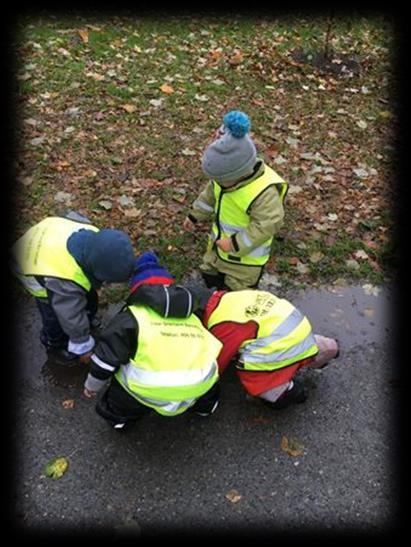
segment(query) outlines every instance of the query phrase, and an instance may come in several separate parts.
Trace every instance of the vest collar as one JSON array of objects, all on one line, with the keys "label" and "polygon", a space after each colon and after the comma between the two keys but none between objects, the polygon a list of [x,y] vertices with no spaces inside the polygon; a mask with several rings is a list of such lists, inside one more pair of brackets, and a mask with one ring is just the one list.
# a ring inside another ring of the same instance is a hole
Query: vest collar
[{"label": "vest collar", "polygon": [[264,161],[260,158],[258,158],[256,163],[254,167],[253,173],[245,179],[239,181],[232,186],[228,187],[224,187],[219,185],[223,192],[229,192],[237,190],[249,184],[264,174],[265,169],[265,165]]}]

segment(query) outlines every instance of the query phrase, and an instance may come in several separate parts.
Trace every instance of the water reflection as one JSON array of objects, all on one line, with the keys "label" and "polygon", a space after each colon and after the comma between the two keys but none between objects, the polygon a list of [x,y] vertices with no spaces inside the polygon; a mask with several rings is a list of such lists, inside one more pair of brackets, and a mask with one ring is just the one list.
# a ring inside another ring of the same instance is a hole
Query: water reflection
[{"label": "water reflection", "polygon": [[90,366],[82,364],[77,361],[67,363],[63,363],[53,358],[48,358],[41,368],[41,374],[44,381],[49,385],[67,388],[82,388]]}]

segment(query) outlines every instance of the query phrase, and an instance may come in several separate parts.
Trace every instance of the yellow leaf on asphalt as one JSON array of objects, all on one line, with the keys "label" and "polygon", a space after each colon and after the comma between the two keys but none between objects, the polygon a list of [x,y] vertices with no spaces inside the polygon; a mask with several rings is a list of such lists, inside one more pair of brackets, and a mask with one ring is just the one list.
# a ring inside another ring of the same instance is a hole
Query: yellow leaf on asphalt
[{"label": "yellow leaf on asphalt", "polygon": [[135,105],[129,104],[126,104],[122,105],[122,108],[128,112],[128,113],[132,113],[136,111],[137,107]]},{"label": "yellow leaf on asphalt", "polygon": [[78,34],[79,34],[81,38],[84,43],[88,43],[89,39],[88,35],[88,31],[86,30],[78,30]]},{"label": "yellow leaf on asphalt", "polygon": [[369,318],[373,318],[375,314],[375,310],[372,308],[364,308],[363,312],[362,312],[365,317]]},{"label": "yellow leaf on asphalt", "polygon": [[167,84],[163,84],[160,88],[160,89],[163,93],[170,94],[174,92],[174,91],[173,87]]},{"label": "yellow leaf on asphalt", "polygon": [[242,497],[237,490],[233,489],[229,491],[228,491],[225,496],[230,502],[235,503],[236,503],[241,500]]},{"label": "yellow leaf on asphalt", "polygon": [[73,399],[67,399],[62,402],[62,406],[67,409],[71,409],[74,408],[75,404],[75,400]]},{"label": "yellow leaf on asphalt", "polygon": [[57,479],[61,478],[68,468],[69,464],[67,459],[63,457],[54,458],[47,463],[44,469],[45,475],[53,479]]},{"label": "yellow leaf on asphalt", "polygon": [[280,446],[282,450],[291,456],[295,457],[300,456],[303,454],[303,446],[295,439],[291,438],[287,438],[287,437],[283,435],[281,439],[281,441]]}]

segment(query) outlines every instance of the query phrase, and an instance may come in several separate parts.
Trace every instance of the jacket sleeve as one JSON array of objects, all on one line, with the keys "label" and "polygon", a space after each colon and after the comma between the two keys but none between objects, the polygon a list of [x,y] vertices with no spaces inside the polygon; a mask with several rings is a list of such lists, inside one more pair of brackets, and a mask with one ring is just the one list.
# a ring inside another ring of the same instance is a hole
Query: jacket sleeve
[{"label": "jacket sleeve", "polygon": [[277,233],[283,224],[284,214],[284,208],[277,189],[275,185],[271,185],[254,201],[249,211],[250,222],[247,228],[244,232],[235,234],[232,238],[233,247],[239,256],[244,256]]},{"label": "jacket sleeve", "polygon": [[103,331],[95,348],[91,358],[91,367],[84,385],[88,389],[92,391],[98,391],[105,385],[107,381],[116,371],[122,365],[126,365],[135,354],[137,349],[138,329],[138,325],[136,319],[128,310],[124,310],[115,316]]},{"label": "jacket sleeve", "polygon": [[51,305],[58,319],[62,329],[69,337],[68,351],[80,355],[92,350],[94,344],[94,340],[90,333],[90,324],[86,309],[87,307],[87,292],[77,284],[67,280],[56,278],[48,278],[44,278],[45,285]]},{"label": "jacket sleeve", "polygon": [[204,309],[207,302],[213,291],[212,289],[207,289],[195,284],[188,284],[185,286],[172,284],[168,286],[159,284],[150,285],[146,284],[139,287],[129,298],[129,303],[142,304],[154,309],[158,314],[164,317],[171,317],[182,318],[189,317],[193,312],[202,319]]},{"label": "jacket sleeve", "polygon": [[209,181],[197,198],[193,203],[192,207],[188,215],[191,220],[195,222],[197,221],[208,220],[212,218],[214,214],[215,200],[214,192],[213,187],[213,183]]}]

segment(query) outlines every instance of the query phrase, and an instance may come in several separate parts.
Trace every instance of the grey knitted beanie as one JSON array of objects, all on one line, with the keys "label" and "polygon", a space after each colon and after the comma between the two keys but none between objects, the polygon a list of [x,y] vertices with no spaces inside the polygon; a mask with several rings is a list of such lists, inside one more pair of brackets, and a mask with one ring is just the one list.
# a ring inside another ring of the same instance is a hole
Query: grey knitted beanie
[{"label": "grey knitted beanie", "polygon": [[223,186],[227,183],[232,183],[252,173],[254,166],[256,162],[257,154],[255,146],[248,134],[250,127],[250,121],[247,115],[239,111],[231,111],[224,116],[223,121],[223,125],[220,130],[223,134],[208,146],[203,154],[202,163],[202,168],[205,174],[211,179],[215,180]]}]

